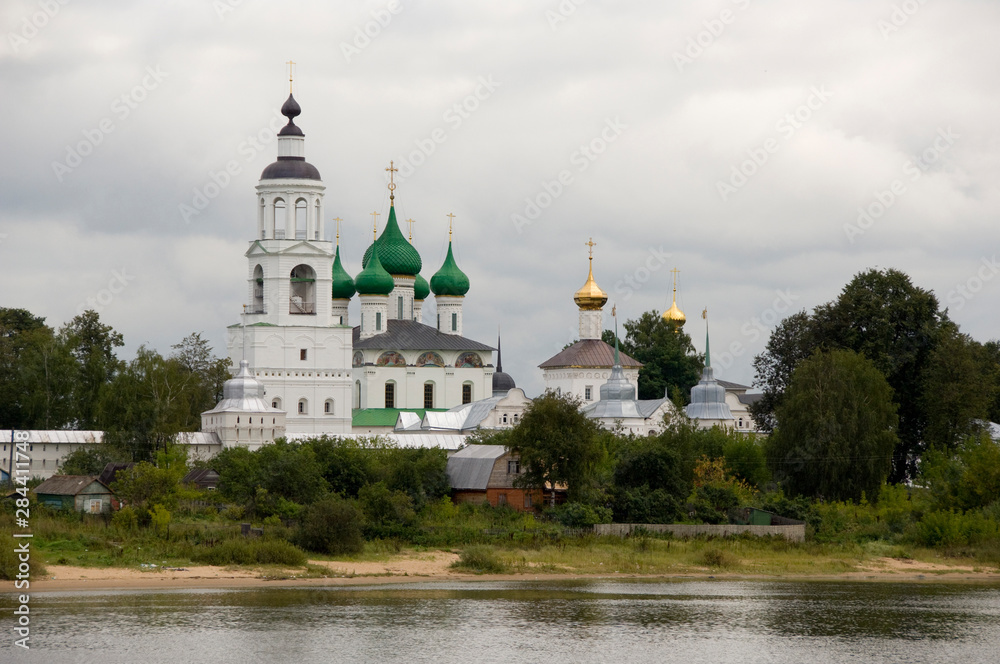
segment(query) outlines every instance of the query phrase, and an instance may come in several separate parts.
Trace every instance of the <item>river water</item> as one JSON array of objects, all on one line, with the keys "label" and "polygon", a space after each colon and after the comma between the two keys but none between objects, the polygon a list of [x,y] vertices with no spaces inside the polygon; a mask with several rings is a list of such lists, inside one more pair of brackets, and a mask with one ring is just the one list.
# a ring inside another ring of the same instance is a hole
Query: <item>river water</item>
[{"label": "river water", "polygon": [[31,599],[31,651],[12,646],[11,595],[1,596],[3,641],[0,645],[0,662],[64,664],[275,662],[294,664],[321,662],[561,663],[566,662],[713,662],[866,662],[959,662],[967,664],[1000,662],[1000,586],[929,583],[733,581],[714,580],[444,582],[367,586],[252,590],[98,591],[35,594]]}]

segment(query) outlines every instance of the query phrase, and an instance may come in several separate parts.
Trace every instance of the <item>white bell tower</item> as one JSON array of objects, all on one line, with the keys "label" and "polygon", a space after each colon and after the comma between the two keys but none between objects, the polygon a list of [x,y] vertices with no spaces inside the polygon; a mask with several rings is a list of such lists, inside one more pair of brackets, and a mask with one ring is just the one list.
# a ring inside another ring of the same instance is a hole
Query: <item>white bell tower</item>
[{"label": "white bell tower", "polygon": [[243,323],[230,326],[227,345],[234,367],[239,365],[244,343],[251,372],[264,386],[266,403],[287,413],[286,425],[288,433],[343,433],[351,430],[351,328],[341,322],[341,315],[334,316],[331,292],[335,254],[333,242],[323,236],[323,197],[325,189],[318,170],[305,160],[304,132],[293,121],[302,111],[291,93],[280,111],[289,121],[278,133],[278,159],[264,169],[256,189],[257,234],[245,255],[248,260],[248,290]]}]

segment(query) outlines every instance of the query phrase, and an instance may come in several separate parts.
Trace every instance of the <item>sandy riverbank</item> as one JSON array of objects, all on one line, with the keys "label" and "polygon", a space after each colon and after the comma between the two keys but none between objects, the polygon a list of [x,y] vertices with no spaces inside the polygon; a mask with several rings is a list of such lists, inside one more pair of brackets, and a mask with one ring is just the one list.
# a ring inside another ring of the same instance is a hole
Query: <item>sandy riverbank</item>
[{"label": "sandy riverbank", "polygon": [[[713,571],[705,568],[696,568],[666,575],[573,573],[572,569],[557,573],[524,573],[505,575],[477,575],[455,570],[449,566],[459,558],[454,552],[405,552],[384,561],[311,561],[312,565],[328,568],[328,576],[303,575],[303,570],[259,569],[244,567],[195,566],[182,569],[86,568],[51,564],[45,577],[31,580],[31,592],[122,589],[127,590],[170,590],[204,588],[248,588],[362,585],[434,581],[540,580],[618,578],[706,579],[802,579],[900,582],[950,582],[1000,584],[1000,572],[965,566],[886,558],[874,559],[852,571],[834,575],[767,576]],[[0,586],[0,592],[13,591],[13,583]]]}]

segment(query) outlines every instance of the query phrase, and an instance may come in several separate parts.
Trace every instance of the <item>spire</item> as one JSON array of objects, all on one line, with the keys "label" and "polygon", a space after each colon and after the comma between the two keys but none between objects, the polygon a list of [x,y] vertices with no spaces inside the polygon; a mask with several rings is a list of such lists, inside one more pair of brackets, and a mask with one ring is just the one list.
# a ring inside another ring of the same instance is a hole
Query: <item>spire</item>
[{"label": "spire", "polygon": [[339,249],[339,239],[340,223],[342,219],[338,217],[333,219],[336,223],[336,245]]},{"label": "spire", "polygon": [[[422,261],[420,255],[412,245],[412,233],[410,243],[404,236],[399,227],[394,206],[394,191],[397,186],[394,182],[394,173],[398,171],[391,160],[390,167],[384,169],[390,174],[390,182],[388,186],[390,193],[390,209],[385,227],[380,237],[376,235],[374,242],[379,245],[381,261],[384,267],[391,275],[415,277],[420,271],[422,267]],[[373,251],[370,245],[363,256],[362,267],[366,267]]]},{"label": "spire", "polygon": [[613,305],[612,311],[612,315],[614,319],[615,323],[615,344],[614,361],[614,365],[620,365],[619,350],[618,328],[616,310],[616,305]]},{"label": "spire", "polygon": [[706,341],[705,362],[706,368],[711,366],[710,358],[709,335],[709,331],[707,317],[707,306],[702,313],[702,317],[706,322]]},{"label": "spire", "polygon": [[502,372],[501,342],[501,338],[499,326],[498,324],[498,334],[497,357],[497,372]]}]

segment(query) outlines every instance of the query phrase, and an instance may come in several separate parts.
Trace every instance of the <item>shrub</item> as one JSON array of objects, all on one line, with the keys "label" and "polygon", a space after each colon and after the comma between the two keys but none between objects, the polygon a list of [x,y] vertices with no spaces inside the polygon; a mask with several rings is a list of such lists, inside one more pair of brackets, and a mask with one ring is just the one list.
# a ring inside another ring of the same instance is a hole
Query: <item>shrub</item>
[{"label": "shrub", "polygon": [[610,523],[612,516],[611,510],[605,507],[588,505],[577,502],[568,502],[549,510],[549,514],[558,522],[566,527],[575,528],[591,527],[596,523]]},{"label": "shrub", "polygon": [[235,538],[224,541],[216,546],[205,549],[194,556],[195,561],[215,565],[249,565],[270,564],[296,566],[301,566],[305,564],[307,559],[302,551],[290,543],[282,540],[267,540]]},{"label": "shrub", "polygon": [[979,544],[1000,537],[1000,530],[997,523],[976,512],[965,513],[950,511],[934,511],[926,514],[911,530],[911,537],[919,544],[926,546],[946,546],[953,547]]},{"label": "shrub", "polygon": [[699,562],[707,567],[718,568],[726,568],[735,566],[738,562],[734,556],[728,552],[715,548],[708,548],[703,551],[699,557]]},{"label": "shrub", "polygon": [[[20,571],[19,568],[22,563],[19,559],[18,554],[15,550],[15,543],[26,542],[31,540],[15,540],[10,531],[0,531],[0,540],[3,544],[0,548],[0,580],[15,580]],[[28,563],[31,576],[37,578],[45,574],[45,569],[42,565],[37,551],[32,551]]]},{"label": "shrub", "polygon": [[315,503],[304,509],[297,536],[298,543],[305,549],[321,553],[340,554],[359,553],[364,547],[360,524],[360,514],[351,502],[333,497]]},{"label": "shrub", "polygon": [[117,532],[122,534],[136,531],[138,527],[138,517],[134,509],[130,506],[125,506],[119,510],[112,516],[111,525]]},{"label": "shrub", "polygon": [[485,545],[474,545],[463,550],[458,561],[452,564],[452,568],[463,569],[479,574],[500,574],[510,572],[511,568],[509,564],[501,558],[493,548]]}]

